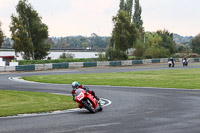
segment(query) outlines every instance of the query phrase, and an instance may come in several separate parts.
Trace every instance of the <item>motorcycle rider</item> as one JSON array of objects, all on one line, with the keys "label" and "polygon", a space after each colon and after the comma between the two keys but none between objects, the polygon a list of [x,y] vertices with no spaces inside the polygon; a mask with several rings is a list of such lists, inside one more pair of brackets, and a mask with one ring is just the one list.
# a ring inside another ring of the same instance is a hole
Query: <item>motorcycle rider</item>
[{"label": "motorcycle rider", "polygon": [[183,67],[185,63],[187,66],[188,62],[188,61],[186,57],[184,57],[183,60]]},{"label": "motorcycle rider", "polygon": [[89,90],[89,88],[87,86],[79,85],[77,81],[74,81],[72,84],[72,93],[71,91],[73,98],[74,102],[75,100],[75,95],[76,97],[75,92],[75,91],[80,88],[85,90],[87,92],[94,96],[99,102],[99,98],[96,96],[94,91],[93,90]]},{"label": "motorcycle rider", "polygon": [[171,56],[170,60],[172,63],[172,67],[174,67],[174,60]]}]

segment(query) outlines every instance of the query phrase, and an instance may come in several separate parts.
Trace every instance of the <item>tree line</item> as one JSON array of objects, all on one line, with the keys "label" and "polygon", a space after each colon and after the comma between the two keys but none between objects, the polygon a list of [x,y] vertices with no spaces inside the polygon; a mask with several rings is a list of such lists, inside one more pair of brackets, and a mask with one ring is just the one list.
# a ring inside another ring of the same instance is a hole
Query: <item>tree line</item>
[{"label": "tree line", "polygon": [[[50,44],[50,49],[98,49],[105,49],[109,43],[110,37],[108,36],[98,36],[97,34],[93,33],[90,37],[84,36],[76,36],[58,37],[49,37],[49,38],[45,40],[45,44],[46,43]],[[8,49],[14,48],[13,47],[13,40],[10,38],[6,37],[1,41],[3,41],[2,46],[1,48]]]},{"label": "tree line", "polygon": [[53,37],[48,39],[47,42],[51,45],[51,49],[67,48],[72,49],[80,48],[85,49],[105,49],[109,43],[110,37],[105,37],[107,36],[103,37],[96,35],[98,34],[92,33],[90,37],[82,36],[77,36],[61,37]]},{"label": "tree line", "polygon": [[[50,37],[45,41],[50,44],[51,49],[77,49],[75,48],[81,49],[85,49],[89,48],[94,49],[105,49],[108,45],[111,37],[109,36],[98,36],[98,35],[94,33],[90,36],[92,37],[82,36],[76,36],[58,37]],[[184,37],[177,34],[173,34],[173,40],[175,41],[178,53],[179,52],[183,52],[187,49],[191,49],[191,42],[194,37],[190,36],[188,37]],[[11,49],[13,45],[13,40],[12,42],[11,38],[6,37],[3,41],[4,41],[1,48],[6,49]],[[153,34],[150,32],[144,32],[148,35],[149,33]],[[147,40],[147,37],[146,38]]]}]

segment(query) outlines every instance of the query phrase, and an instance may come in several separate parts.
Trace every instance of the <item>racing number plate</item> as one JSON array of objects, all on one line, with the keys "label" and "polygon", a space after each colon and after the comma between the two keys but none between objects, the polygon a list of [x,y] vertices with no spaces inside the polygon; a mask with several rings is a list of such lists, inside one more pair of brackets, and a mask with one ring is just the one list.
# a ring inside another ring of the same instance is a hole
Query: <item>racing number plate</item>
[{"label": "racing number plate", "polygon": [[77,97],[77,98],[80,102],[84,97],[84,94],[81,92]]}]

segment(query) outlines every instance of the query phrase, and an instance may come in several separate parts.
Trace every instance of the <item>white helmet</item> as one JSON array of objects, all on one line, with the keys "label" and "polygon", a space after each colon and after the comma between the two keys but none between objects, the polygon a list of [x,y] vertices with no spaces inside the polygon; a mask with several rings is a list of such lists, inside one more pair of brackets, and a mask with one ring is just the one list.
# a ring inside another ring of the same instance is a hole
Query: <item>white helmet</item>
[{"label": "white helmet", "polygon": [[72,88],[75,89],[76,88],[77,90],[78,86],[79,86],[77,81],[74,81],[72,84]]}]

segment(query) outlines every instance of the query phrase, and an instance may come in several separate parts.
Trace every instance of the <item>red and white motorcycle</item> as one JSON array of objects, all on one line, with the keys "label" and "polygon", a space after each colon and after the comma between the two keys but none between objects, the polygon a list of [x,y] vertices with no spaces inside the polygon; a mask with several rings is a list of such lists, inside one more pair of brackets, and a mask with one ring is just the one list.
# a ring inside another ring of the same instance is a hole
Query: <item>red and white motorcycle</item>
[{"label": "red and white motorcycle", "polygon": [[75,101],[79,103],[79,108],[86,108],[89,112],[94,113],[98,111],[102,111],[103,109],[103,108],[101,104],[94,96],[87,92],[83,89],[80,88],[75,91],[76,95],[75,97]]},{"label": "red and white motorcycle", "polygon": [[174,67],[174,62],[170,61],[168,63],[169,68],[170,67]]},{"label": "red and white motorcycle", "polygon": [[188,60],[183,59],[185,60],[182,61],[183,65],[184,66],[188,66]]}]

